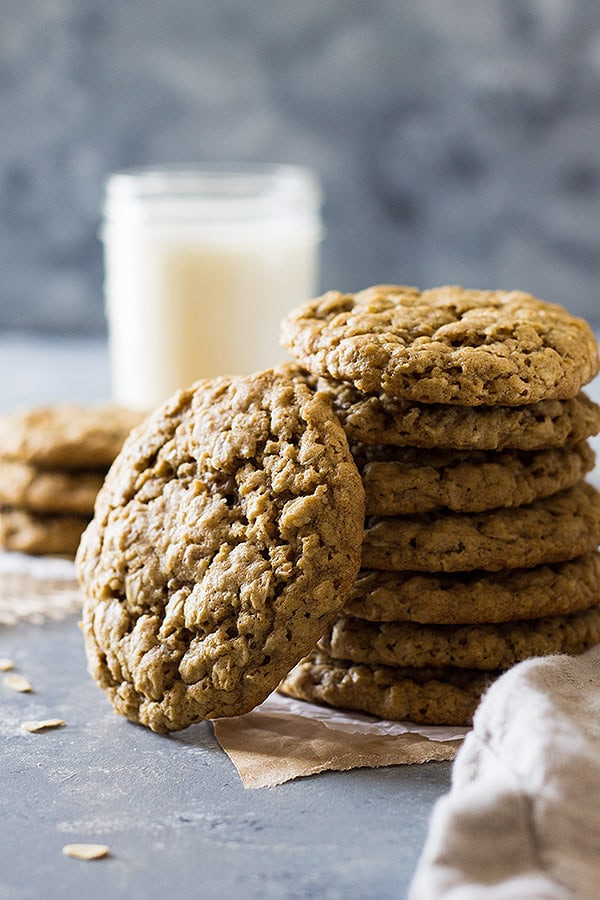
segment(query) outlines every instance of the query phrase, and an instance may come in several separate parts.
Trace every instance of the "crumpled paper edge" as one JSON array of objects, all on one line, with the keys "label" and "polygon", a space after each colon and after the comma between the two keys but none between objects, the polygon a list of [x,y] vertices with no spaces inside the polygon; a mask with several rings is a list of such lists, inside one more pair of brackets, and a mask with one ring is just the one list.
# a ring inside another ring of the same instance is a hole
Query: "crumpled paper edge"
[{"label": "crumpled paper edge", "polygon": [[318,720],[337,731],[358,732],[383,735],[396,736],[409,733],[418,735],[433,741],[449,741],[462,740],[471,729],[467,727],[457,726],[433,726],[404,721],[396,721],[379,719],[373,716],[355,711],[347,711],[299,700],[274,692],[255,711],[279,712],[287,715],[292,714]]},{"label": "crumpled paper edge", "polygon": [[212,723],[217,740],[234,765],[244,786],[251,789],[279,785],[291,780],[329,770],[345,771],[355,768],[415,764],[431,761],[452,761],[468,729],[422,726],[413,723],[378,720],[356,713],[346,713],[272,694],[263,704],[244,716],[216,720]]}]

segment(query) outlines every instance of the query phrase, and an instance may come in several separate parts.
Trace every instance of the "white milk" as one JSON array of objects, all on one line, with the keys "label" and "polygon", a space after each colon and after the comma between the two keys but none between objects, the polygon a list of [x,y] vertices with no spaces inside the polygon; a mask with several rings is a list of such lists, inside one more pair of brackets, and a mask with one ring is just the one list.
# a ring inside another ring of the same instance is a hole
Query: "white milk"
[{"label": "white milk", "polygon": [[278,342],[281,317],[316,292],[319,241],[321,237],[318,185],[308,171],[291,167],[257,167],[253,170],[197,172],[181,171],[125,173],[113,176],[109,182],[103,236],[105,248],[105,283],[113,391],[117,403],[149,410],[198,378],[257,371],[278,363],[285,355]]}]

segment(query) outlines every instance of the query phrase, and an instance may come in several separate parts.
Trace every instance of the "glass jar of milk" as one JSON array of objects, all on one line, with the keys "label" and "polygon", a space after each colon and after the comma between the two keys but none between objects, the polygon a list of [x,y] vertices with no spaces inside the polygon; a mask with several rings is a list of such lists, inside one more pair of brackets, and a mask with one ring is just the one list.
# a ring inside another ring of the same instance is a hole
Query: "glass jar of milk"
[{"label": "glass jar of milk", "polygon": [[105,256],[105,284],[113,394],[118,403],[147,411],[199,378],[257,371],[278,363],[284,355],[278,340],[280,320],[290,309],[317,293],[318,249],[322,238],[320,186],[313,172],[296,166],[249,165],[237,167],[212,165],[208,168],[178,167],[130,170],[110,176],[107,186],[103,237]]}]

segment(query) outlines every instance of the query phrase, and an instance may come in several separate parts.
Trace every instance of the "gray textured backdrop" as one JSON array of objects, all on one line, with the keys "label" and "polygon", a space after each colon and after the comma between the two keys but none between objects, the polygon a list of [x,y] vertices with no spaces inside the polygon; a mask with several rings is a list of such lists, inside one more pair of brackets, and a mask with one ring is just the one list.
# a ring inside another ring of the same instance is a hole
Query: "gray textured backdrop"
[{"label": "gray textured backdrop", "polygon": [[424,286],[452,282],[477,287],[520,287],[564,304],[600,324],[600,3],[594,0],[261,0],[0,0],[0,327],[79,333],[95,333],[104,329],[100,246],[96,237],[104,179],[111,170],[135,164],[218,159],[298,162],[315,166],[325,186],[328,235],[323,250],[322,287],[359,288],[378,281],[396,281]]}]

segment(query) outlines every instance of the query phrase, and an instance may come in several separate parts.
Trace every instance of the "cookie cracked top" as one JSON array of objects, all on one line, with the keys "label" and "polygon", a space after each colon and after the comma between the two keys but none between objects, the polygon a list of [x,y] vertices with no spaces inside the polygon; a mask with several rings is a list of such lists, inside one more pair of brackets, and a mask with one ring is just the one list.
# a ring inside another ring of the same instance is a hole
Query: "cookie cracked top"
[{"label": "cookie cracked top", "polygon": [[520,406],[541,400],[570,398],[598,372],[598,350],[592,331],[584,320],[575,318],[559,305],[547,303],[520,291],[476,291],[449,285],[421,292],[415,287],[378,285],[352,295],[331,291],[299,308],[283,320],[282,343],[312,373],[351,383],[363,393],[382,393],[390,397],[425,403]]},{"label": "cookie cracked top", "polygon": [[364,491],[343,432],[324,396],[271,370],[255,375],[200,382],[180,393],[131,434],[99,494],[95,517],[83,538],[76,561],[85,596],[83,624],[89,667],[118,712],[159,732],[178,730],[202,719],[242,714],[261,702],[314,643],[345,602],[359,567],[364,513]]}]

